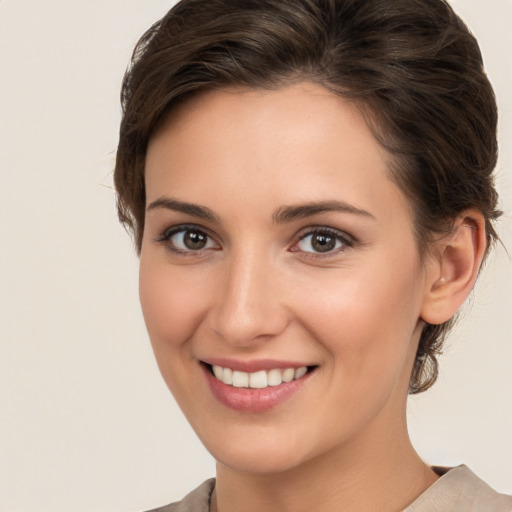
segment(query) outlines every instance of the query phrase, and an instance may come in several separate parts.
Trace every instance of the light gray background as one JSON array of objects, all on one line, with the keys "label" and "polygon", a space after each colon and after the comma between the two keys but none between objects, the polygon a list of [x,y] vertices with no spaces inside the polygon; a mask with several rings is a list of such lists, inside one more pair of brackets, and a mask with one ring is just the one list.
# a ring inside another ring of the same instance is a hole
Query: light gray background
[{"label": "light gray background", "polygon": [[[1,0],[0,9],[0,512],[67,512],[136,511],[176,499],[214,473],[214,464],[185,422],[158,375],[139,309],[137,293],[137,261],[128,238],[116,222],[111,178],[120,112],[118,97],[121,78],[133,47],[141,33],[174,3],[162,0]],[[440,382],[426,395],[410,400],[411,434],[421,454],[430,463],[452,465],[464,462],[497,489],[512,493],[512,302],[512,264],[500,247],[488,265],[463,324],[455,332],[442,362]],[[507,248],[512,252],[512,158],[510,141],[512,136],[511,53],[512,1],[453,0],[454,5],[478,37],[501,107],[499,183],[505,215],[500,229]]]}]

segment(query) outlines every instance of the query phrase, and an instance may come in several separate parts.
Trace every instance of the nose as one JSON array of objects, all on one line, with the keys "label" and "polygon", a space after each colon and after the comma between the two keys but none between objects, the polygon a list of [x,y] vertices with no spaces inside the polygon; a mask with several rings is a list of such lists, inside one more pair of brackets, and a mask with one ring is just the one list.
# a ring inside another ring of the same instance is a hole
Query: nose
[{"label": "nose", "polygon": [[210,310],[211,316],[211,325],[216,334],[232,346],[250,348],[264,340],[269,340],[281,334],[289,323],[290,314],[284,303],[286,293],[283,289],[276,264],[268,257],[256,251],[252,251],[245,248],[224,261],[222,271],[218,276],[220,284],[214,307]]}]

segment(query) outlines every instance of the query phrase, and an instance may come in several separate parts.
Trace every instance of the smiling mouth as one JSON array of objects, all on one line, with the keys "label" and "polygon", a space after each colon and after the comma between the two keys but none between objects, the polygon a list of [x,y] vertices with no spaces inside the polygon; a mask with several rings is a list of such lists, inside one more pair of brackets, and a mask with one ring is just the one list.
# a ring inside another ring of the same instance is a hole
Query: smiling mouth
[{"label": "smiling mouth", "polygon": [[300,379],[314,370],[317,366],[304,366],[297,368],[293,368],[262,370],[250,373],[246,372],[233,370],[230,368],[206,364],[210,372],[217,380],[229,386],[237,388],[264,389],[270,387],[275,387],[285,383]]}]

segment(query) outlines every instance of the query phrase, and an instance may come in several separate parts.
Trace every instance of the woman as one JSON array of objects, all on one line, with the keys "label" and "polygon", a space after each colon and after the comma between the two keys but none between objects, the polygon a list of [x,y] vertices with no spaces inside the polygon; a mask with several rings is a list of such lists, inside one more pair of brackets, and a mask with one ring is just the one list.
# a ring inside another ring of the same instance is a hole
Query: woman
[{"label": "woman", "polygon": [[140,297],[145,320],[161,373],[194,430],[217,461],[217,475],[179,503],[158,509],[182,511],[322,510],[351,511],[512,510],[512,499],[494,492],[464,466],[449,470],[429,467],[420,459],[409,440],[405,416],[407,395],[427,390],[437,378],[437,356],[455,315],[473,287],[483,260],[496,237],[493,222],[499,215],[492,174],[496,161],[496,109],[492,89],[485,75],[477,42],[448,5],[441,0],[183,0],[141,38],[123,86],[123,116],[115,173],[120,220],[133,231],[140,258]]}]

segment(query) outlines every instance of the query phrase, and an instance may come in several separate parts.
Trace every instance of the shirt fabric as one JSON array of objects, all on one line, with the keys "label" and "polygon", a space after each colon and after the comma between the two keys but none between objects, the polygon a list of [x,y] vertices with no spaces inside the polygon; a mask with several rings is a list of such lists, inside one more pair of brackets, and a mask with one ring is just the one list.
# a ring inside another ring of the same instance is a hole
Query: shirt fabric
[{"label": "shirt fabric", "polygon": [[[439,479],[402,512],[512,512],[512,496],[500,494],[495,491],[479,478],[465,464],[451,469],[433,468],[442,475]],[[215,486],[215,478],[206,481],[180,501],[148,512],[209,512],[210,498]]]}]

